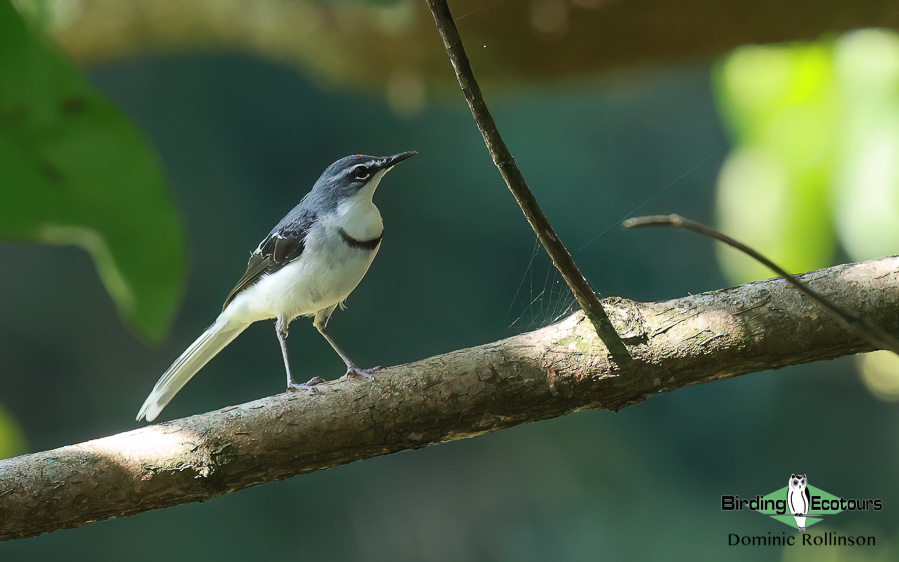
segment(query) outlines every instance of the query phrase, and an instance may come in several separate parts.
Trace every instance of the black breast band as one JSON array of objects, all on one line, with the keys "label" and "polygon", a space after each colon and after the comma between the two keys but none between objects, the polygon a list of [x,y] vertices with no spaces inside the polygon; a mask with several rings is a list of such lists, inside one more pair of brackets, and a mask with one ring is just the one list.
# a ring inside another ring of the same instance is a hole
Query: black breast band
[{"label": "black breast band", "polygon": [[376,238],[362,241],[352,237],[343,228],[339,228],[339,233],[344,242],[349,246],[356,249],[373,250],[377,248],[383,237],[383,233]]}]

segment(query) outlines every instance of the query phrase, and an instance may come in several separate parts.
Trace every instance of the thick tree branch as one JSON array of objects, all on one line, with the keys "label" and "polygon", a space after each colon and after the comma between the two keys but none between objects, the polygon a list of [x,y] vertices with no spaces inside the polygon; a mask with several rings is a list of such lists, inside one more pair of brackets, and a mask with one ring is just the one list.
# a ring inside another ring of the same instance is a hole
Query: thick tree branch
[{"label": "thick tree branch", "polygon": [[[386,370],[373,384],[351,380],[323,384],[318,395],[284,394],[72,446],[0,461],[0,540],[27,537],[62,528],[213,497],[244,488],[379,455],[459,439],[589,408],[616,410],[637,403],[654,394],[748,373],[872,350],[872,346],[820,310],[819,305],[782,280],[777,279],[656,303],[639,303],[622,299],[605,299],[613,324],[631,346],[633,361],[627,375],[611,371],[608,353],[581,312],[546,328],[474,348],[461,350]],[[800,277],[816,291],[845,308],[855,310],[893,335],[899,332],[899,256],[824,269]]]}]

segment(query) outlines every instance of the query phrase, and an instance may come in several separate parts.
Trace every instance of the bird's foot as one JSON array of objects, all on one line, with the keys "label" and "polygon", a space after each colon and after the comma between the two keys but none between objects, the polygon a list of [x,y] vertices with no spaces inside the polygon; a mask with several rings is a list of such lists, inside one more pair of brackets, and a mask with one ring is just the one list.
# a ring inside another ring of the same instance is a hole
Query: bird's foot
[{"label": "bird's foot", "polygon": [[350,363],[343,378],[358,377],[362,377],[374,382],[375,378],[373,373],[383,368],[381,366],[377,366],[367,369],[362,369]]},{"label": "bird's foot", "polygon": [[324,382],[324,379],[320,377],[314,377],[305,383],[301,384],[293,383],[288,384],[287,391],[290,392],[297,392],[301,390],[306,390],[314,392],[318,391],[313,387],[320,383]]}]

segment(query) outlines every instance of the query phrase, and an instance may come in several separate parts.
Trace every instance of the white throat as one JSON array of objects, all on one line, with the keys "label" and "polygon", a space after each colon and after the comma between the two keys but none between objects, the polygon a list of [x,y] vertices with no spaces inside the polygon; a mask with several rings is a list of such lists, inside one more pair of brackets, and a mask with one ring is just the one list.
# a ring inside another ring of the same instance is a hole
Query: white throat
[{"label": "white throat", "polygon": [[336,225],[342,228],[351,237],[357,240],[364,241],[378,238],[383,232],[383,222],[379,211],[372,201],[373,195],[381,179],[388,170],[380,170],[368,184],[352,196],[339,203],[337,207],[337,214]]}]

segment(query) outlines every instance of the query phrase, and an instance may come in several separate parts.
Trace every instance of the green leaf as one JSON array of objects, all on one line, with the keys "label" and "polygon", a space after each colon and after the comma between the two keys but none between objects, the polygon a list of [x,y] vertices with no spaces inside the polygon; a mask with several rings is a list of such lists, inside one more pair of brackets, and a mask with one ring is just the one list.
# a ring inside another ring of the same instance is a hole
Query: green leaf
[{"label": "green leaf", "polygon": [[[186,252],[180,222],[172,203],[159,165],[146,140],[123,114],[84,80],[77,68],[30,30],[8,0],[0,0],[0,236],[13,241],[79,245],[91,254],[103,282],[122,315],[150,340],[159,340],[166,334],[180,297]],[[7,273],[15,266],[7,263]]]}]

